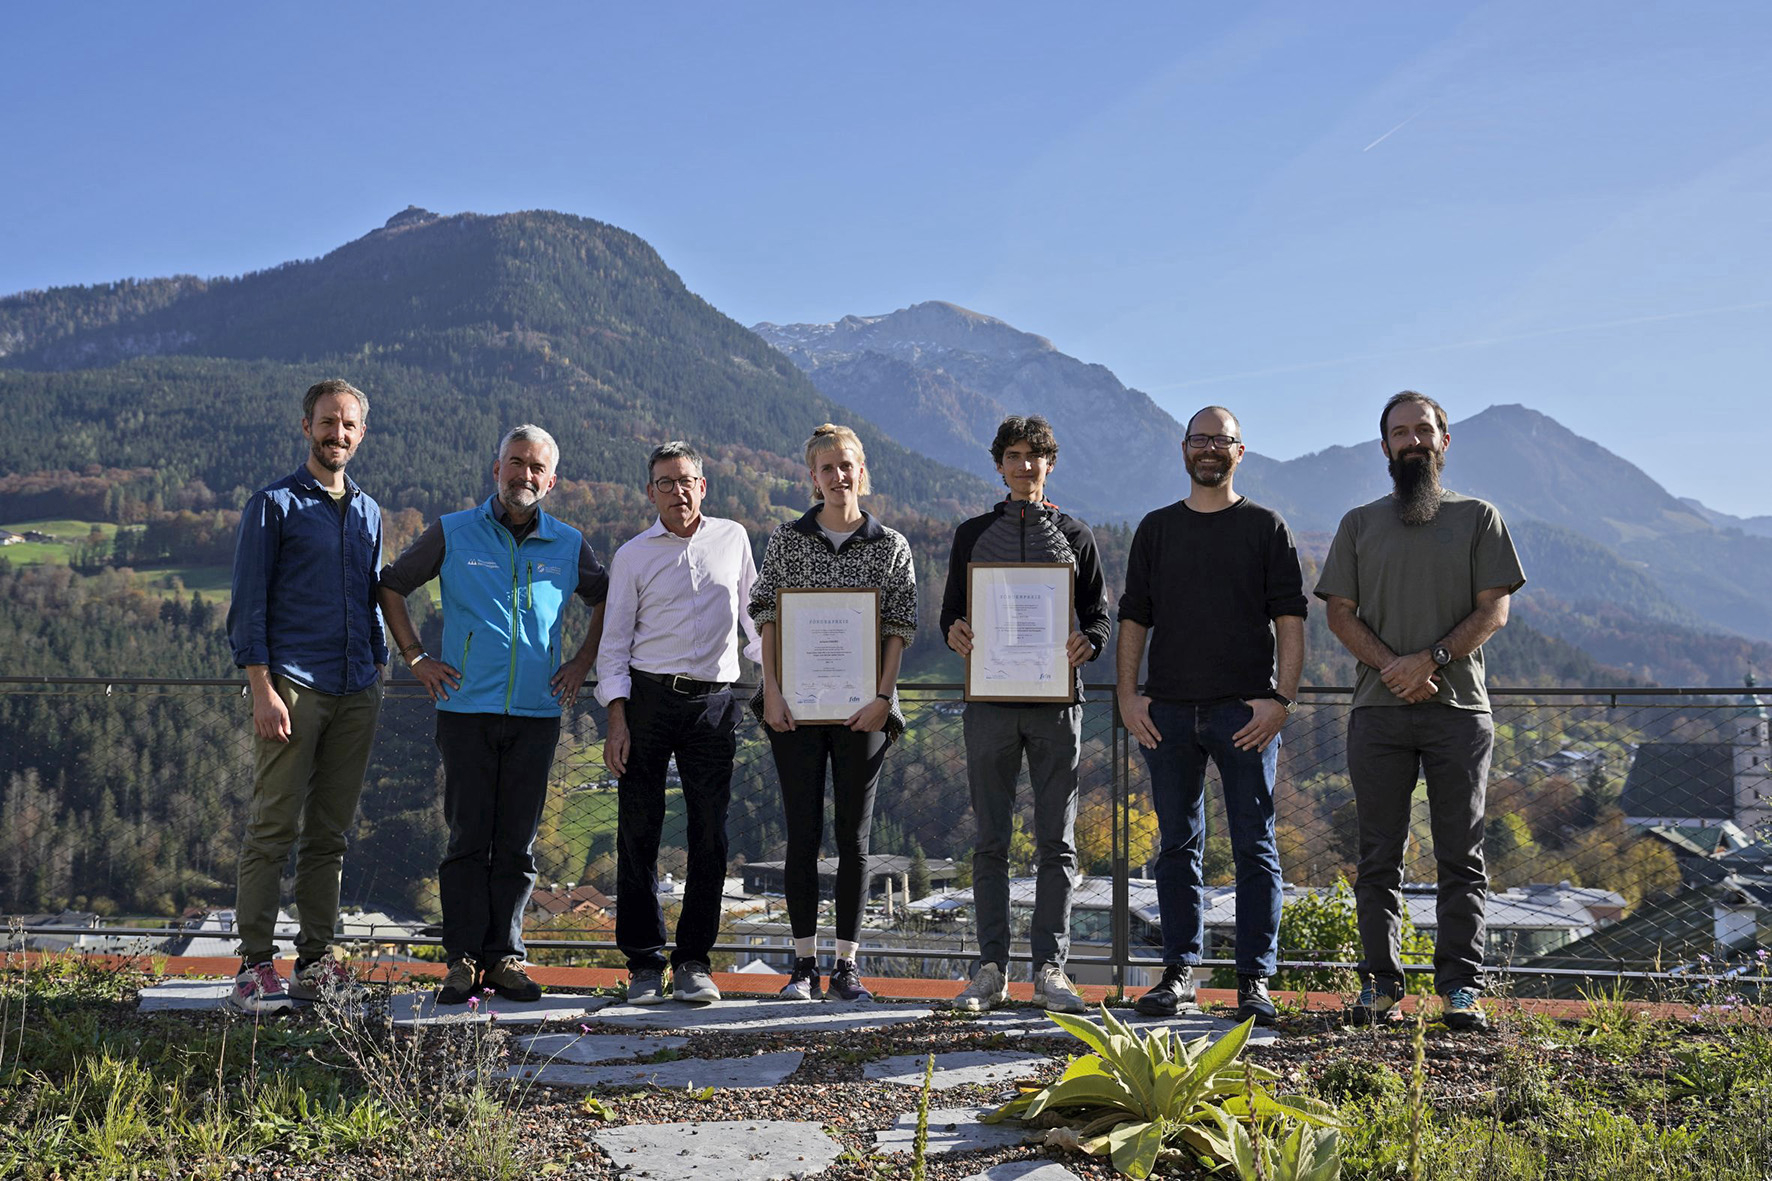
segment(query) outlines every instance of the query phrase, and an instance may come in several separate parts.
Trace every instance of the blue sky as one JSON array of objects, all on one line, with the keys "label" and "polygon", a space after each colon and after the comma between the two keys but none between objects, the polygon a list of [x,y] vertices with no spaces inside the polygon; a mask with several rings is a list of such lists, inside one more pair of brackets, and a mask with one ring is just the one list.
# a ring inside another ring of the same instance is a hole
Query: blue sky
[{"label": "blue sky", "polygon": [[231,274],[325,253],[412,202],[443,213],[551,208],[609,221],[646,237],[697,293],[740,322],[826,320],[944,298],[1049,337],[1064,351],[1107,366],[1180,416],[1209,401],[1236,408],[1254,449],[1282,458],[1369,437],[1373,407],[1405,385],[1435,394],[1459,417],[1496,402],[1525,402],[1636,462],[1675,492],[1739,514],[1772,513],[1762,458],[1772,444],[1772,4],[1613,3],[1120,5],[992,4],[374,5],[46,4],[0,8],[9,68],[0,77],[0,291],[176,273]]}]

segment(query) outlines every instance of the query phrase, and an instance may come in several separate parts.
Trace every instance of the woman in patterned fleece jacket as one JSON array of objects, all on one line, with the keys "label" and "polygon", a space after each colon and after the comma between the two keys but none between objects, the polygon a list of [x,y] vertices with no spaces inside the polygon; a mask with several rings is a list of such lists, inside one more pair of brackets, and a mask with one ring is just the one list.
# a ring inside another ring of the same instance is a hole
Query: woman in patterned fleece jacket
[{"label": "woman in patterned fleece jacket", "polygon": [[[830,973],[831,994],[841,1000],[867,1000],[855,962],[865,898],[864,874],[876,788],[888,743],[905,728],[895,694],[902,652],[913,637],[918,613],[911,550],[902,534],[882,526],[858,504],[870,487],[862,442],[848,427],[826,424],[815,430],[805,449],[816,505],[798,520],[779,526],[770,538],[748,610],[761,632],[763,684],[751,706],[765,724],[778,772],[787,829],[784,886],[795,947],[795,967],[783,997],[814,1000],[821,995],[817,963],[818,867],[823,823],[826,768],[830,769],[839,867],[835,893],[835,954]],[[776,592],[779,588],[879,588],[882,644],[877,695],[841,725],[797,726],[779,687],[775,652]]]}]

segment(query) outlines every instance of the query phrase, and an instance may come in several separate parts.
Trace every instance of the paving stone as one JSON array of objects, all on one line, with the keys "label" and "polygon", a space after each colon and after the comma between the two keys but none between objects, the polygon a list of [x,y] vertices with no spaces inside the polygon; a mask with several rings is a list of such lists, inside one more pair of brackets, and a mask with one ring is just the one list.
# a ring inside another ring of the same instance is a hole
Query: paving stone
[{"label": "paving stone", "polygon": [[1081,1181],[1077,1174],[1055,1162],[1040,1160],[1007,1162],[968,1176],[960,1181]]},{"label": "paving stone", "polygon": [[801,1051],[784,1051],[739,1058],[683,1059],[664,1062],[593,1066],[562,1063],[514,1066],[503,1070],[500,1077],[532,1082],[543,1085],[595,1088],[655,1086],[663,1088],[712,1087],[727,1089],[777,1086],[798,1068],[804,1056]]},{"label": "paving stone", "polygon": [[595,1132],[591,1138],[611,1159],[624,1176],[662,1181],[779,1181],[820,1172],[835,1161],[842,1149],[817,1123],[785,1121],[730,1121],[701,1123],[689,1122],[627,1126]]},{"label": "paving stone", "polygon": [[[927,1151],[931,1154],[997,1148],[1021,1144],[1027,1130],[1016,1120],[988,1126],[977,1121],[992,1108],[968,1107],[934,1110],[928,1112]],[[913,1151],[918,1113],[912,1111],[900,1116],[893,1128],[875,1133],[876,1150],[885,1153],[908,1153]]]},{"label": "paving stone", "polygon": [[232,989],[232,982],[176,980],[160,983],[141,989],[137,1008],[144,1013],[153,1012],[219,1009]]},{"label": "paving stone", "polygon": [[[1168,1018],[1143,1017],[1129,1010],[1115,1011],[1115,1016],[1135,1030],[1146,1032],[1159,1027],[1173,1029],[1185,1040],[1207,1034],[1217,1036],[1235,1028],[1236,1022],[1202,1013],[1184,1013]],[[1047,1016],[1035,1010],[1010,1008],[990,1011],[969,1019],[980,1027],[1013,1038],[1032,1036],[1067,1036]],[[1257,1027],[1252,1030],[1249,1045],[1255,1047],[1271,1044],[1277,1037],[1272,1029]],[[1099,1022],[1098,1014],[1091,1019]]]},{"label": "paving stone", "polygon": [[510,1001],[495,995],[483,998],[472,1010],[467,1005],[441,1006],[435,1004],[435,990],[394,994],[389,1001],[395,1025],[404,1026],[484,1023],[494,1018],[503,1025],[537,1024],[551,1022],[577,1023],[612,1003],[610,998],[559,993],[545,993],[537,1002],[527,1003]]},{"label": "paving stone", "polygon": [[836,1032],[876,1029],[928,1018],[935,1012],[927,1006],[904,1006],[869,1002],[857,1004],[796,1001],[737,999],[697,1006],[670,1002],[655,1006],[612,1005],[597,1014],[596,1021],[623,1028],[671,1030],[688,1032],[713,1028],[723,1032],[792,1030],[801,1031]]},{"label": "paving stone", "polygon": [[677,1049],[688,1044],[688,1038],[668,1036],[631,1036],[608,1034],[569,1034],[530,1034],[516,1039],[515,1044],[535,1058],[560,1063],[593,1064],[617,1061],[654,1053],[664,1049]]},{"label": "paving stone", "polygon": [[[936,1052],[932,1088],[937,1091],[968,1085],[1002,1084],[1014,1079],[1032,1075],[1052,1060],[1049,1056],[1000,1051]],[[928,1055],[901,1055],[864,1064],[863,1076],[870,1080],[922,1087]]]}]

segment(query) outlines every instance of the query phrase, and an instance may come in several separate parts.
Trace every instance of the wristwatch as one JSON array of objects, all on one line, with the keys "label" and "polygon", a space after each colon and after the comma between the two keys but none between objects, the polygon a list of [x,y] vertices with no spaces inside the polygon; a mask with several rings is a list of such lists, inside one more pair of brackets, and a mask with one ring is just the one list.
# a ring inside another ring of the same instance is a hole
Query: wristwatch
[{"label": "wristwatch", "polygon": [[1289,715],[1297,708],[1297,701],[1276,691],[1272,693],[1272,699],[1281,704]]},{"label": "wristwatch", "polygon": [[1430,655],[1436,666],[1442,668],[1453,662],[1454,658],[1450,650],[1444,643],[1434,645],[1430,651]]}]

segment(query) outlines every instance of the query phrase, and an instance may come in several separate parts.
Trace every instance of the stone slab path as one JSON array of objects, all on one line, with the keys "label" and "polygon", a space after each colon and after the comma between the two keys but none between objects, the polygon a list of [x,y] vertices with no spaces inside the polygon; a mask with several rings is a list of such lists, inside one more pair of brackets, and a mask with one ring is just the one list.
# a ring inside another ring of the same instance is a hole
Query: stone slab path
[{"label": "stone slab path", "polygon": [[[611,1004],[611,998],[547,992],[538,1002],[524,1004],[490,996],[473,1009],[466,1006],[436,1006],[433,991],[394,993],[388,1001],[395,1024],[400,1026],[487,1023],[494,1019],[506,1024],[536,1024],[550,1022],[582,1022],[587,1016]],[[232,982],[174,980],[153,985],[140,991],[138,1007],[141,1012],[220,1010],[232,987]]]},{"label": "stone slab path", "polygon": [[652,1054],[665,1049],[678,1049],[688,1044],[689,1038],[672,1036],[632,1036],[601,1034],[536,1034],[517,1038],[515,1044],[534,1058],[553,1062],[585,1065],[620,1061]]},{"label": "stone slab path", "polygon": [[500,1072],[502,1078],[550,1086],[600,1088],[656,1086],[662,1088],[704,1088],[735,1089],[769,1087],[780,1084],[799,1067],[804,1056],[802,1051],[785,1051],[735,1058],[689,1058],[657,1063],[632,1063],[596,1066],[563,1063],[515,1065]]},{"label": "stone slab path", "polygon": [[693,1006],[670,1001],[658,1006],[611,1005],[596,1015],[597,1022],[622,1028],[684,1031],[712,1030],[722,1032],[746,1032],[801,1031],[840,1032],[883,1028],[929,1018],[935,1011],[928,1007],[865,1002],[854,1004],[823,1002],[734,999],[703,1006]]},{"label": "stone slab path", "polygon": [[596,1132],[591,1138],[626,1176],[661,1181],[780,1181],[820,1171],[835,1161],[842,1149],[817,1123],[786,1121],[729,1121],[724,1122],[633,1125]]},{"label": "stone slab path", "polygon": [[[1033,1074],[1052,1060],[1049,1056],[1001,1051],[963,1051],[935,1054],[935,1066],[931,1086],[936,1092],[967,1085],[1003,1084]],[[863,1078],[921,1088],[928,1055],[901,1055],[866,1063],[863,1068]]]},{"label": "stone slab path", "polygon": [[[1021,1144],[1028,1131],[1016,1120],[990,1126],[977,1121],[992,1108],[967,1107],[932,1110],[928,1112],[927,1151],[932,1154],[998,1148]],[[900,1116],[893,1128],[875,1133],[876,1150],[885,1153],[909,1153],[913,1151],[918,1113],[912,1111]]]},{"label": "stone slab path", "polygon": [[1061,1165],[1050,1161],[1035,1160],[1008,1162],[990,1168],[962,1179],[962,1181],[1080,1181],[1078,1175]]},{"label": "stone slab path", "polygon": [[[1010,1008],[989,1011],[968,1019],[980,1027],[1010,1038],[1033,1036],[1068,1036],[1041,1011],[1030,1008]],[[1128,1010],[1114,1010],[1115,1016],[1137,1031],[1146,1032],[1159,1027],[1172,1029],[1185,1039],[1208,1035],[1219,1036],[1234,1028],[1237,1022],[1203,1013],[1185,1013],[1167,1018],[1143,1018]],[[1257,1027],[1252,1030],[1249,1045],[1253,1047],[1270,1044],[1277,1038],[1272,1029]],[[1100,1019],[1098,1013],[1080,1015],[1096,1021]]]}]

